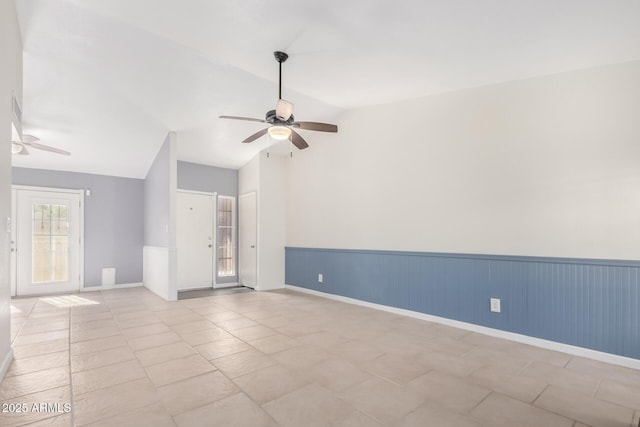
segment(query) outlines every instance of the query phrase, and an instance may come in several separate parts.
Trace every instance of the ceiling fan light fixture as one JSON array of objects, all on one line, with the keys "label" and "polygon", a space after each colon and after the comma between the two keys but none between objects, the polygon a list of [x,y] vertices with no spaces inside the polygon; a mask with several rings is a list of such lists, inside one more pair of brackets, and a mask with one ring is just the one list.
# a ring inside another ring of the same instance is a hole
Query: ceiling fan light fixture
[{"label": "ceiling fan light fixture", "polygon": [[276,125],[268,128],[268,132],[271,138],[278,140],[285,140],[289,138],[291,134],[291,129],[287,127],[283,126]]},{"label": "ceiling fan light fixture", "polygon": [[287,121],[291,116],[293,112],[293,104],[283,99],[279,99],[276,105],[276,116],[283,121]]}]

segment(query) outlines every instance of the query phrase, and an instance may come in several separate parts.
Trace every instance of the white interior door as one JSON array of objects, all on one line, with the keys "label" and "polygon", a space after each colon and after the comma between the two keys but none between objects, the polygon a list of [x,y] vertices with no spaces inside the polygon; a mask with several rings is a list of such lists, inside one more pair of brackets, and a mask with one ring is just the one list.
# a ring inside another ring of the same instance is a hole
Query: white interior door
[{"label": "white interior door", "polygon": [[239,200],[238,212],[239,218],[239,226],[238,230],[239,236],[239,283],[245,287],[255,288],[257,284],[257,211],[256,192],[240,195]]},{"label": "white interior door", "polygon": [[16,198],[16,214],[15,218],[16,234],[15,243],[16,265],[16,295],[27,295],[79,291],[80,285],[81,196],[76,192],[61,192],[18,189],[15,194]]},{"label": "white interior door", "polygon": [[214,282],[213,273],[214,252],[213,245],[214,241],[213,237],[213,195],[178,191],[177,196],[177,244],[178,290],[205,288],[211,288]]}]

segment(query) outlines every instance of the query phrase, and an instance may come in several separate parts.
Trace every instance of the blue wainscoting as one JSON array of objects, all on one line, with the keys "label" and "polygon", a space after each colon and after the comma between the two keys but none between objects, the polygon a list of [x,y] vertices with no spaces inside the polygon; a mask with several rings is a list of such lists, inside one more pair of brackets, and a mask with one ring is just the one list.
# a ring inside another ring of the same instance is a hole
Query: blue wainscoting
[{"label": "blue wainscoting", "polygon": [[[640,359],[640,262],[630,261],[528,257],[363,250],[321,249],[288,247],[286,251],[286,284],[370,302],[414,311],[623,356]],[[501,298],[502,313],[490,313],[489,298]],[[318,283],[318,273],[323,273],[323,283]]]}]

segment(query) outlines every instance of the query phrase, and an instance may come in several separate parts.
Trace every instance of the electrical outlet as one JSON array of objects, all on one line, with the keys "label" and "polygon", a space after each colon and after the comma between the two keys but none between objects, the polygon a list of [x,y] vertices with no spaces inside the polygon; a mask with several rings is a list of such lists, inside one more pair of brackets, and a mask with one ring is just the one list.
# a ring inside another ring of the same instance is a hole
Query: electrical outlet
[{"label": "electrical outlet", "polygon": [[501,300],[497,298],[490,298],[490,311],[500,313],[501,311]]},{"label": "electrical outlet", "polygon": [[318,274],[318,282],[321,283],[323,282],[323,274],[319,273],[321,274]]}]

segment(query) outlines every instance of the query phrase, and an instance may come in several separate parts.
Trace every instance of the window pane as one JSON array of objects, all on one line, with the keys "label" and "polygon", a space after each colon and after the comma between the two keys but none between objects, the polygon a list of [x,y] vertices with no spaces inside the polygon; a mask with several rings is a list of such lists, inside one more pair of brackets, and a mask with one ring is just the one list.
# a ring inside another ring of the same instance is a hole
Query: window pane
[{"label": "window pane", "polygon": [[68,246],[69,240],[69,224],[67,214],[67,207],[64,205],[34,204],[32,214],[32,283],[39,283],[67,281],[69,268],[69,250]]},{"label": "window pane", "polygon": [[235,230],[235,197],[218,196],[217,213],[217,242],[218,276],[231,276],[235,275],[235,246],[234,242]]},{"label": "window pane", "polygon": [[231,226],[232,224],[232,212],[228,211],[223,211],[219,210],[218,213],[218,225],[221,226]]},{"label": "window pane", "polygon": [[231,246],[232,230],[231,228],[226,228],[220,227],[218,231],[219,245],[220,248],[227,248]]}]

